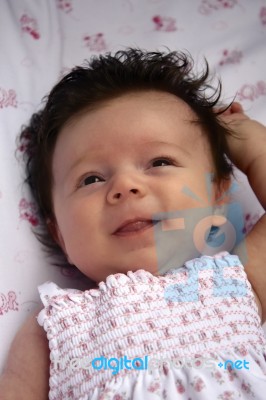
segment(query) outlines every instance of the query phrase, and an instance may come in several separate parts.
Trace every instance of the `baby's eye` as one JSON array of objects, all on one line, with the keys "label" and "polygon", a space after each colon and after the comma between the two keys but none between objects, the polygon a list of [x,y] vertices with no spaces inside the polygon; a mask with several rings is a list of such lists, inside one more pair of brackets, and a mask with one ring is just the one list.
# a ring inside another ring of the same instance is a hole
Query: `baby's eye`
[{"label": "baby's eye", "polygon": [[164,165],[173,165],[174,163],[174,162],[171,158],[165,157],[160,157],[162,158],[158,158],[152,161],[152,165],[155,167],[159,167]]},{"label": "baby's eye", "polygon": [[92,176],[87,176],[82,179],[81,179],[79,187],[85,186],[92,185],[90,184],[97,183],[103,181],[103,179],[98,176],[94,175],[90,175]]}]

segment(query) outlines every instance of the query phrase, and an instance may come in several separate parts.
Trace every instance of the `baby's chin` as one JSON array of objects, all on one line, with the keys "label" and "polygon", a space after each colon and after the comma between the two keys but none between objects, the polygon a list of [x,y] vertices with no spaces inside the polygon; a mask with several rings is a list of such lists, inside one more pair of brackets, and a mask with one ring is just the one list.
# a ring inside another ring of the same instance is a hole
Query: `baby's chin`
[{"label": "baby's chin", "polygon": [[108,273],[106,270],[106,274],[102,273],[102,279],[98,280],[98,284],[102,281],[104,281],[105,282],[108,276],[113,275],[119,274],[123,274],[127,275],[128,272],[135,272],[140,270],[144,270],[152,274],[153,275],[159,275],[159,270],[158,272],[157,264],[155,265],[139,264],[138,266],[134,265],[120,266],[117,268],[112,268],[108,269]]},{"label": "baby's chin", "polygon": [[107,276],[118,274],[126,274],[130,271],[135,272],[139,270],[144,270],[150,273],[155,276],[161,275],[165,273],[169,269],[167,265],[168,259],[163,261],[164,268],[158,264],[157,255],[154,249],[143,249],[137,252],[136,251],[134,255],[132,251],[130,255],[129,255],[116,260],[108,264],[104,264],[98,263],[97,267],[93,268],[93,271],[87,271],[87,275],[89,276],[89,272],[94,274],[94,280],[98,283],[106,280]]},{"label": "baby's chin", "polygon": [[151,251],[143,251],[141,255],[141,257],[137,257],[137,261],[132,259],[122,267],[124,267],[123,269],[125,273],[129,271],[135,272],[139,270],[144,270],[154,275],[158,275],[159,273],[158,262],[157,257],[155,252]]}]

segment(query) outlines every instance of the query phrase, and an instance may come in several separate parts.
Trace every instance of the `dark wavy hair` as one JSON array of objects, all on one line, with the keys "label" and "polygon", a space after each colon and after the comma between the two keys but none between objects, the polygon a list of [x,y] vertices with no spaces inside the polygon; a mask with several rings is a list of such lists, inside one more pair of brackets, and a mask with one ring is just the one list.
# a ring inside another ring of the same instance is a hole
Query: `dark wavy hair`
[{"label": "dark wavy hair", "polygon": [[215,89],[210,83],[209,65],[205,59],[205,68],[198,75],[193,72],[194,65],[191,57],[188,53],[175,51],[159,52],[150,52],[133,48],[117,52],[113,55],[109,53],[93,57],[82,66],[78,66],[74,68],[54,86],[49,95],[44,98],[44,108],[32,116],[28,125],[23,127],[19,137],[19,150],[23,151],[26,168],[26,181],[29,186],[34,199],[37,205],[40,221],[39,227],[34,229],[34,233],[49,254],[53,256],[53,264],[61,266],[69,265],[63,252],[50,233],[47,221],[56,221],[53,209],[51,192],[53,181],[51,166],[53,153],[58,135],[66,123],[72,118],[100,107],[103,102],[117,97],[126,93],[149,90],[155,90],[170,93],[181,99],[189,105],[196,115],[195,123],[199,123],[203,128],[211,147],[215,169],[214,181],[219,186],[223,180],[228,180],[233,172],[233,166],[224,154],[229,152],[225,136],[232,133],[219,122],[218,117],[227,107],[218,112],[216,108],[221,98],[221,81]]}]

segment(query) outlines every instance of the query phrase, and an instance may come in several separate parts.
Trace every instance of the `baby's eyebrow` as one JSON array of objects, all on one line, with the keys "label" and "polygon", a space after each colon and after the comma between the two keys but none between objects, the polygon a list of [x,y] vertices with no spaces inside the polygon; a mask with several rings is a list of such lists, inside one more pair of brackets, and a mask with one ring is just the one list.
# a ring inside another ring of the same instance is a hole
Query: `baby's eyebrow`
[{"label": "baby's eyebrow", "polygon": [[148,146],[157,147],[164,145],[164,146],[175,147],[186,155],[189,156],[191,156],[190,152],[188,150],[181,146],[176,144],[176,143],[161,141],[146,141],[142,144],[144,144]]}]

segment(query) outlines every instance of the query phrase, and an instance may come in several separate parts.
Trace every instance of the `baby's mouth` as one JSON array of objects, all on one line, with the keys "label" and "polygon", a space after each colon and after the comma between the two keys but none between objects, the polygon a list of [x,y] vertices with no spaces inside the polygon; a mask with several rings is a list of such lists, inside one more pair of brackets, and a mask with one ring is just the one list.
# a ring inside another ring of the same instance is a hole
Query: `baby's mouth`
[{"label": "baby's mouth", "polygon": [[132,221],[129,221],[125,223],[114,232],[114,234],[120,236],[124,236],[132,234],[141,232],[154,226],[159,221],[149,220],[136,220]]}]

